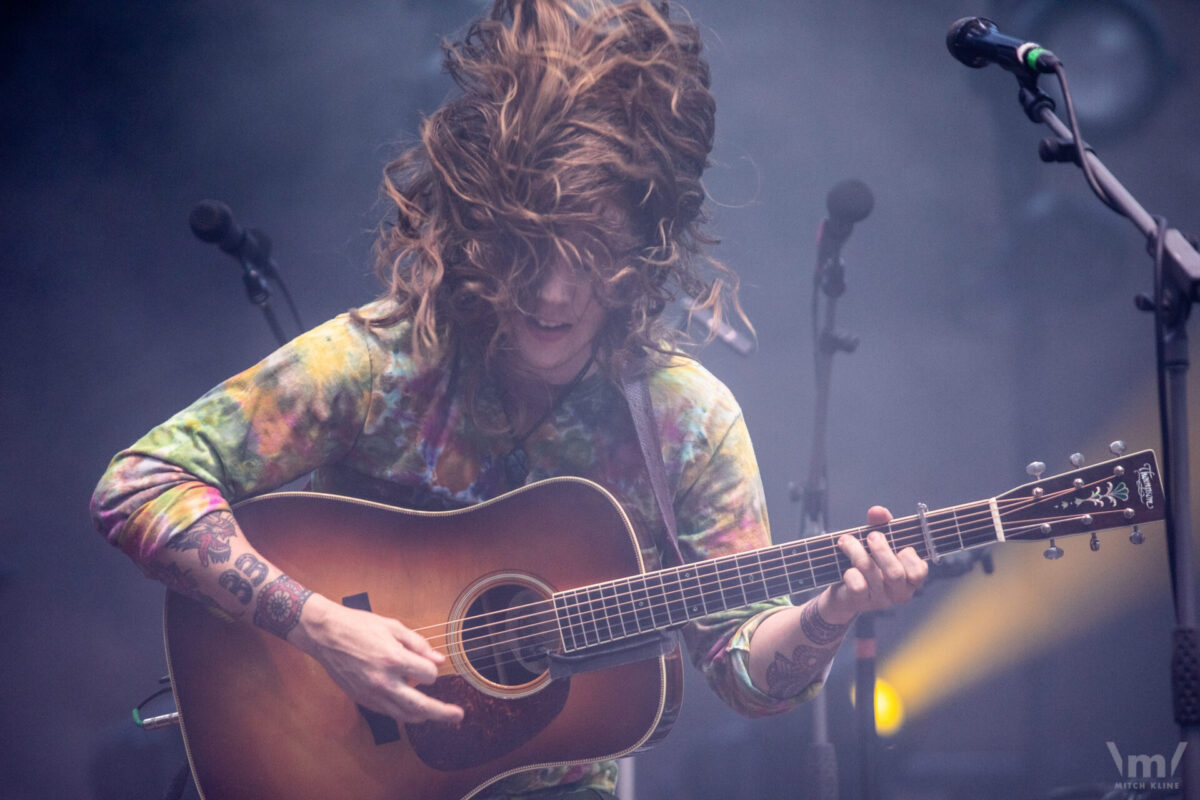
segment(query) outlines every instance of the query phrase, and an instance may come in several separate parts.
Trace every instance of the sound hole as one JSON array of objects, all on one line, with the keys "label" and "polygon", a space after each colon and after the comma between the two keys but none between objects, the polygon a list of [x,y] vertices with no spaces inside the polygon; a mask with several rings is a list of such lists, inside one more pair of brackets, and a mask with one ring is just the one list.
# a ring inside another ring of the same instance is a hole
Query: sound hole
[{"label": "sound hole", "polygon": [[480,594],[468,608],[462,631],[463,652],[471,666],[486,680],[499,685],[512,687],[524,685],[539,677],[548,667],[547,653],[555,647],[557,639],[552,605],[544,595],[526,586],[511,584],[498,584],[490,587]]}]

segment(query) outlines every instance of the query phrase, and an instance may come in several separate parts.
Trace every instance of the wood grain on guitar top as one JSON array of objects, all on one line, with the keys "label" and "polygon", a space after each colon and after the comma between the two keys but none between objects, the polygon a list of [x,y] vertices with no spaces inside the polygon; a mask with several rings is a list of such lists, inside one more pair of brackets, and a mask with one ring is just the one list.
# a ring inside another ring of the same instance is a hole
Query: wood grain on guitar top
[{"label": "wood grain on guitar top", "polygon": [[[674,718],[680,699],[679,657],[656,658],[552,682],[544,678],[513,688],[472,673],[461,653],[447,660],[433,692],[452,695],[467,711],[461,726],[430,724],[400,727],[400,739],[377,744],[357,707],[314,661],[285,642],[247,625],[229,623],[192,600],[169,592],[165,615],[168,658],[193,771],[203,796],[211,800],[276,797],[311,798],[353,797],[368,800],[460,800],[502,775],[538,765],[593,761],[633,750]],[[635,537],[612,497],[591,482],[558,478],[462,511],[422,513],[322,495],[291,493],[257,498],[234,509],[240,526],[263,555],[307,587],[335,599],[366,592],[372,610],[421,631],[438,647],[454,656],[458,643],[440,638],[455,607],[488,577],[518,575],[556,591],[641,573]]]}]

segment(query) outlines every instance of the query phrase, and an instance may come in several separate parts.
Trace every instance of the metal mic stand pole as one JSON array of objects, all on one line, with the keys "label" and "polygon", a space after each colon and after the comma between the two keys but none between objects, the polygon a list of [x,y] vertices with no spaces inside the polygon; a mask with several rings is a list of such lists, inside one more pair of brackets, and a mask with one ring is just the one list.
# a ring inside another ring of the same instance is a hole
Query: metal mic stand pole
[{"label": "metal mic stand pole", "polygon": [[[802,501],[801,530],[801,538],[825,534],[828,528],[828,497],[826,444],[829,398],[833,357],[837,352],[853,353],[859,343],[856,338],[835,333],[836,301],[845,292],[844,266],[839,255],[835,254],[831,259],[818,258],[812,295],[812,318],[816,382],[816,402],[812,457],[802,493],[793,491],[792,499]],[[808,758],[810,795],[815,800],[835,800],[839,797],[836,753],[828,735],[826,694],[822,691],[813,701],[814,735]],[[824,324],[818,332],[819,294],[826,296]],[[870,727],[872,738],[874,731],[874,703],[867,703],[871,713]],[[870,755],[864,752],[868,759],[861,762],[866,776],[870,765]],[[869,695],[873,697],[873,681]],[[868,615],[862,615],[858,624]]]},{"label": "metal mic stand pole", "polygon": [[[1187,323],[1192,304],[1200,299],[1200,252],[1176,229],[1168,228],[1165,219],[1152,217],[1120,183],[1086,145],[1079,149],[1072,131],[1054,114],[1054,101],[1037,86],[1036,76],[1021,80],[1020,101],[1031,121],[1049,126],[1057,138],[1043,140],[1039,151],[1043,161],[1074,162],[1082,167],[1085,159],[1102,198],[1111,208],[1131,220],[1145,236],[1155,263],[1155,297],[1138,296],[1138,308],[1155,313],[1160,413],[1163,418],[1164,484],[1167,493],[1166,530],[1177,625],[1172,640],[1172,691],[1175,720],[1180,727],[1183,770],[1183,796],[1188,800],[1200,800],[1200,631],[1197,627],[1197,599],[1192,544],[1186,379],[1189,363]],[[1066,96],[1065,78],[1059,73]]]},{"label": "metal mic stand pole", "polygon": [[280,346],[286,344],[287,340],[269,303],[270,293],[263,275],[248,259],[242,259],[243,281],[249,301],[259,307],[262,311],[271,330]]}]

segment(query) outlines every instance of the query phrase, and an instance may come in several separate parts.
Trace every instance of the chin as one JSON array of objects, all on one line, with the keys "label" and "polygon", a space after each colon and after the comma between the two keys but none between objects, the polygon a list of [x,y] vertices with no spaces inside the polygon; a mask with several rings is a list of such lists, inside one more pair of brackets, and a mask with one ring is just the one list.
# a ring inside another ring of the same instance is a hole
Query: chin
[{"label": "chin", "polygon": [[524,354],[520,354],[519,361],[519,368],[531,376],[549,383],[564,384],[571,381],[586,361],[586,356],[578,353],[569,353],[558,356],[543,354],[539,357],[530,357]]}]

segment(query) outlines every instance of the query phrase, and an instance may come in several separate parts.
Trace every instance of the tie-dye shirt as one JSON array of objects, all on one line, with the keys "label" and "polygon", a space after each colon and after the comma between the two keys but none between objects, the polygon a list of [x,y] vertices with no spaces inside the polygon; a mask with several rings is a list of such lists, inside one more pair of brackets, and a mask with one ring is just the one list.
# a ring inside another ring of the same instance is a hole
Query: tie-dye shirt
[{"label": "tie-dye shirt", "polygon": [[[477,415],[470,414],[453,365],[420,366],[411,355],[409,326],[370,327],[343,314],[294,340],[252,368],[224,382],[115,457],[95,493],[91,507],[98,529],[142,566],[172,537],[206,515],[309,474],[311,489],[426,510],[460,507],[489,499],[512,488],[506,464],[515,444],[512,436],[481,431],[475,420],[504,414],[496,392],[484,387],[477,399]],[[728,389],[693,360],[680,357],[650,374],[648,384],[683,556],[694,561],[769,544],[768,520],[757,464],[740,410]],[[657,564],[667,532],[659,514],[627,403],[619,387],[600,374],[591,374],[566,394],[543,424],[524,438],[529,482],[560,475],[585,477],[609,489],[637,529],[649,565]],[[682,636],[692,659],[724,701],[743,714],[754,716],[782,712],[815,693],[819,683],[785,702],[768,696],[752,686],[746,666],[748,641],[763,616],[787,600],[707,616],[685,626]],[[608,762],[524,773],[505,781],[504,791],[521,792],[568,783],[613,790],[616,766]]]}]

